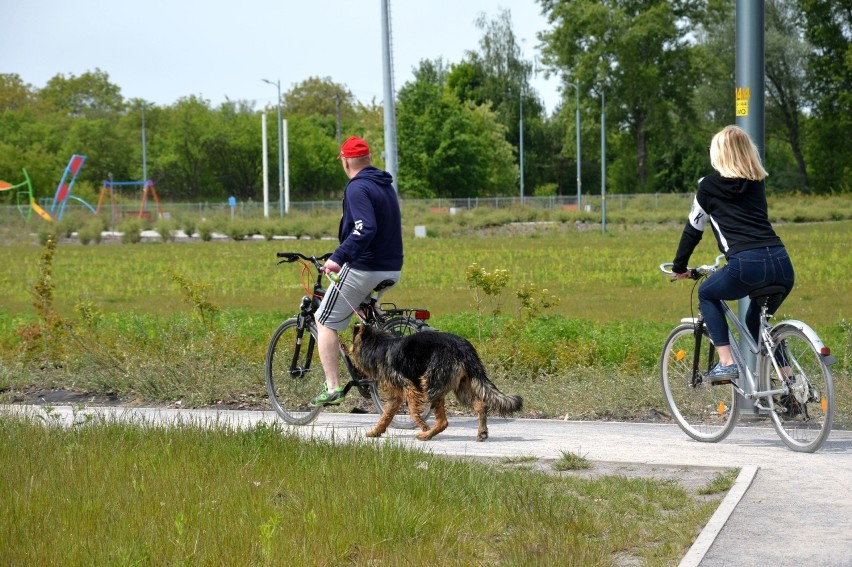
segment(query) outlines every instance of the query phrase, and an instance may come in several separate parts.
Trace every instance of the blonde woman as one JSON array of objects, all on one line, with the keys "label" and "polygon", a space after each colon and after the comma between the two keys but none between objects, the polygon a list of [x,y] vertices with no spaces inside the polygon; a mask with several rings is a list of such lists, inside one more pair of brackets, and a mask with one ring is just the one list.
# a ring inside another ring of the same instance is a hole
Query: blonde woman
[{"label": "blonde woman", "polygon": [[[755,145],[746,132],[736,126],[727,126],[713,136],[709,150],[711,165],[715,171],[699,180],[697,192],[675,256],[673,270],[679,279],[690,277],[687,268],[690,257],[708,225],[712,228],[720,250],[727,259],[726,265],[703,282],[699,288],[699,306],[720,360],[707,376],[712,381],[724,381],[737,377],[739,370],[731,355],[728,324],[721,307],[720,300],[736,300],[747,296],[751,291],[770,285],[781,285],[787,290],[781,299],[769,304],[769,313],[774,313],[793,288],[794,270],[786,249],[769,222],[764,181],[767,175]],[[747,326],[756,340],[759,312],[752,302],[746,316]]]}]

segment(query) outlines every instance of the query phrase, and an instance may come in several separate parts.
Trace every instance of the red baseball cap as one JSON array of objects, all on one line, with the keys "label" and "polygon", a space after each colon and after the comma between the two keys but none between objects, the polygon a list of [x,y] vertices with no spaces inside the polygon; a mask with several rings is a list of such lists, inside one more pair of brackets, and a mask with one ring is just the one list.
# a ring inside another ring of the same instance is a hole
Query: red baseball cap
[{"label": "red baseball cap", "polygon": [[352,158],[365,156],[370,154],[370,150],[368,145],[363,139],[353,136],[349,138],[342,144],[338,159],[343,158]]}]

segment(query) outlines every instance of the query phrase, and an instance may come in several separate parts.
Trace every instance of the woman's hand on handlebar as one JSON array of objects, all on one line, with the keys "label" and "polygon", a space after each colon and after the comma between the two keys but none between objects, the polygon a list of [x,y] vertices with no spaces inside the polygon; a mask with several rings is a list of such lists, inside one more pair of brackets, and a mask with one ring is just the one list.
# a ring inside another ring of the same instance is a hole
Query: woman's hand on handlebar
[{"label": "woman's hand on handlebar", "polygon": [[673,276],[672,281],[680,280],[689,279],[695,278],[692,270],[688,270],[682,273],[674,273],[673,271]]}]

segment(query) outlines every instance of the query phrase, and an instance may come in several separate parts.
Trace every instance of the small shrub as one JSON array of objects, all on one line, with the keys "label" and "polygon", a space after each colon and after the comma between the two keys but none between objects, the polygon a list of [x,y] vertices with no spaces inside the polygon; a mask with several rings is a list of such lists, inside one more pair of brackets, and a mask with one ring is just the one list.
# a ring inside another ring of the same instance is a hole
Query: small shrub
[{"label": "small shrub", "polygon": [[204,219],[198,224],[197,231],[200,237],[203,241],[208,242],[212,240],[212,234],[214,231],[214,224],[211,220]]},{"label": "small shrub", "polygon": [[183,230],[187,237],[191,238],[195,234],[197,225],[196,222],[197,219],[191,215],[187,215],[178,222],[179,227]]},{"label": "small shrub", "polygon": [[175,232],[177,229],[177,224],[173,219],[161,218],[155,222],[155,230],[160,235],[163,242],[174,242],[175,238]]},{"label": "small shrub", "polygon": [[87,245],[93,242],[97,244],[101,244],[102,238],[103,224],[101,220],[97,218],[93,218],[85,223],[85,225],[78,230],[78,238],[81,244]]},{"label": "small shrub", "polygon": [[125,220],[118,226],[119,230],[122,234],[121,238],[121,242],[125,244],[133,244],[141,242],[141,234],[144,225],[141,219],[135,218],[130,218]]}]

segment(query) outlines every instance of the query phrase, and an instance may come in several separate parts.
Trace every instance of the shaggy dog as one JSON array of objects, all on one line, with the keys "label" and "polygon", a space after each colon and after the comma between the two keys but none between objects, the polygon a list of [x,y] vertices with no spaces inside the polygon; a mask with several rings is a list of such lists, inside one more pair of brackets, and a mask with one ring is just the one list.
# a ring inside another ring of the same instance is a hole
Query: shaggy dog
[{"label": "shaggy dog", "polygon": [[[416,435],[419,440],[429,440],[448,427],[445,409],[445,397],[451,390],[462,405],[473,408],[479,417],[477,441],[484,441],[488,436],[486,417],[488,411],[493,410],[502,417],[522,409],[522,398],[516,395],[511,396],[501,393],[487,376],[484,366],[472,344],[463,338],[452,334],[434,331],[425,331],[402,336],[367,325],[354,326],[351,353],[355,368],[365,376],[376,380],[379,387],[387,397],[382,414],[375,428],[367,433],[367,437],[377,437],[384,433],[403,402],[407,401],[411,418],[422,431]],[[431,430],[422,417],[429,406],[434,413],[435,422]]]}]

